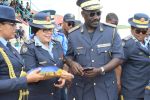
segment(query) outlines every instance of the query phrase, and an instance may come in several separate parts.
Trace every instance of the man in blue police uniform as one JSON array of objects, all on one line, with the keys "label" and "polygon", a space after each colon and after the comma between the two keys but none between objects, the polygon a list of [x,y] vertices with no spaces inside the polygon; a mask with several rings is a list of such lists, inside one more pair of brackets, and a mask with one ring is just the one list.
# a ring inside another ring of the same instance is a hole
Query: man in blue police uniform
[{"label": "man in blue police uniform", "polygon": [[70,67],[75,76],[75,77],[69,90],[68,94],[69,100],[117,100],[118,97],[117,90],[116,76],[115,75],[114,68],[121,64],[123,56],[124,56],[123,51],[123,49],[121,45],[121,40],[115,28],[111,26],[100,23],[100,19],[101,13],[100,9],[101,7],[99,0],[78,0],[76,4],[82,8],[82,15],[85,21],[84,25],[79,27],[74,28],[68,37],[68,49],[67,53],[66,62]]},{"label": "man in blue police uniform", "polygon": [[136,13],[132,19],[131,17],[128,21],[131,26],[131,36],[129,36],[123,39],[124,53],[125,57],[124,58],[124,62],[122,66],[122,94],[124,98],[124,100],[144,100],[144,89],[150,78],[150,47],[149,45],[150,41],[148,37],[148,28],[150,27],[149,16],[145,14],[141,13]]},{"label": "man in blue police uniform", "polygon": [[15,13],[14,9],[10,7],[0,5],[0,100],[27,100],[28,98],[27,99],[29,92],[27,91],[28,87],[28,83],[38,82],[39,80],[43,80],[44,78],[45,77],[38,72],[41,70],[37,70],[37,71],[27,75],[26,74],[24,70],[27,68],[24,65],[23,59],[21,57],[15,48],[12,47],[9,41],[9,40],[14,38],[15,36],[16,27],[16,23],[18,23],[20,22],[16,20]]}]

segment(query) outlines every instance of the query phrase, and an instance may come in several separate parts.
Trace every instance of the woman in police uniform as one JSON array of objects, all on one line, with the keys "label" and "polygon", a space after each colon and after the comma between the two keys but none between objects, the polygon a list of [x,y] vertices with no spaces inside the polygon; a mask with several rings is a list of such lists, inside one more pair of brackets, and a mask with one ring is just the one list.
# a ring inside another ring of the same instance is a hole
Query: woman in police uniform
[{"label": "woman in police uniform", "polygon": [[38,70],[37,70],[30,74],[26,76],[25,72],[24,71],[24,64],[22,59],[18,52],[14,49],[8,41],[13,38],[14,38],[16,29],[16,23],[18,23],[18,21],[16,21],[14,8],[9,7],[0,5],[0,100],[26,100],[29,93],[27,89],[27,83],[36,82],[40,80],[43,80],[44,76],[40,75]]},{"label": "woman in police uniform", "polygon": [[144,100],[144,89],[146,85],[148,82],[150,74],[150,48],[149,44],[150,38],[149,38],[147,33],[150,26],[149,16],[143,13],[137,13],[133,15],[135,16],[131,18],[130,17],[128,21],[131,26],[131,35],[123,39],[124,55],[124,62],[122,65],[122,77],[121,75],[122,83],[122,94],[124,98],[124,100]]},{"label": "woman in police uniform", "polygon": [[[25,43],[22,47],[21,52],[21,54],[24,59],[26,66],[28,66],[28,70],[29,70],[36,67],[43,66],[41,67],[48,66],[56,66],[60,68],[64,67],[63,66],[63,51],[62,47],[60,43],[51,39],[54,27],[54,26],[51,22],[49,15],[45,13],[41,12],[36,14],[31,22],[29,22],[31,29],[35,36],[30,40],[26,42]],[[48,100],[61,100],[61,93],[59,88],[62,88],[65,83],[65,76],[68,77],[68,73],[66,74],[62,73],[65,75],[61,76],[64,78],[58,78],[60,79],[54,78],[46,81],[42,81],[38,83],[33,84],[28,87],[30,88],[29,91],[30,91],[29,100],[43,100],[41,99]]]}]

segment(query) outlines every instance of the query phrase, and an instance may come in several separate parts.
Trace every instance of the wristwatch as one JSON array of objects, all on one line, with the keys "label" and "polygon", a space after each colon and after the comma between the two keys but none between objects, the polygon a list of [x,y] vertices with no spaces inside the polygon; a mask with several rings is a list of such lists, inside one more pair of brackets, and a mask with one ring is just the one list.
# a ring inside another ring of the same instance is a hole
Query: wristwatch
[{"label": "wristwatch", "polygon": [[101,71],[101,74],[104,75],[105,73],[104,67],[100,67]]}]

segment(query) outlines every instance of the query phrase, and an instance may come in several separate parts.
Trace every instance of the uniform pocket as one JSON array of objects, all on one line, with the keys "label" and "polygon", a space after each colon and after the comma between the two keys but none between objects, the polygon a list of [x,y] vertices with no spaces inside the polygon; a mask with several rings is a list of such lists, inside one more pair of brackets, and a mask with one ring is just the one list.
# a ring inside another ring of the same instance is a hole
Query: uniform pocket
[{"label": "uniform pocket", "polygon": [[75,51],[75,55],[77,62],[83,66],[86,66],[87,63],[86,60],[87,62],[86,57],[86,49],[84,48],[79,48],[81,49],[77,48]]},{"label": "uniform pocket", "polygon": [[112,58],[111,55],[111,48],[109,47],[100,47],[102,48],[97,48],[97,53],[99,56],[98,55],[99,58],[97,59],[101,59],[99,60],[105,64],[108,63],[111,59]]}]

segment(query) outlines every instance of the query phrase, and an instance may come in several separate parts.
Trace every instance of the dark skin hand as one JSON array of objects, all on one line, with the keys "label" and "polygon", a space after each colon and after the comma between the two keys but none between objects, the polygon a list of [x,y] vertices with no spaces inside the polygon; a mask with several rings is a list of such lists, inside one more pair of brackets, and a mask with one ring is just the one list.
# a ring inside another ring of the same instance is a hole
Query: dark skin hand
[{"label": "dark skin hand", "polygon": [[[115,68],[117,66],[121,64],[122,62],[123,61],[117,58],[113,58],[110,62],[103,66],[106,73],[107,72],[108,72]],[[92,78],[90,77],[94,77],[100,74],[102,74],[101,68],[100,67],[98,68],[94,67],[96,68],[93,68],[93,70],[86,71],[84,72],[84,76]]]},{"label": "dark skin hand", "polygon": [[70,66],[72,73],[76,75],[81,75],[82,77],[84,73],[83,72],[83,67],[78,63],[69,58],[67,60],[67,64]]}]

